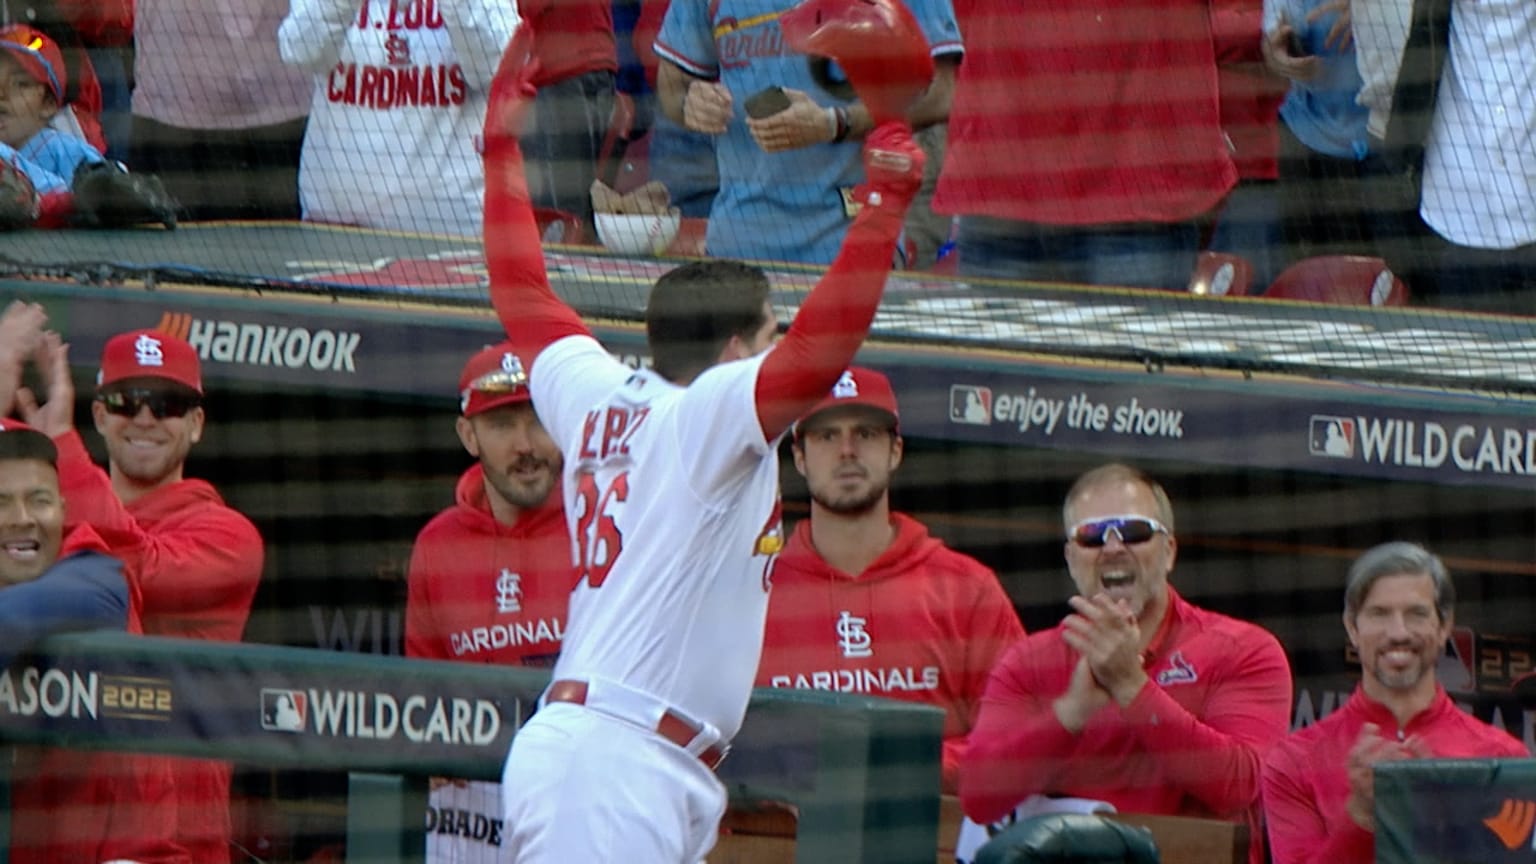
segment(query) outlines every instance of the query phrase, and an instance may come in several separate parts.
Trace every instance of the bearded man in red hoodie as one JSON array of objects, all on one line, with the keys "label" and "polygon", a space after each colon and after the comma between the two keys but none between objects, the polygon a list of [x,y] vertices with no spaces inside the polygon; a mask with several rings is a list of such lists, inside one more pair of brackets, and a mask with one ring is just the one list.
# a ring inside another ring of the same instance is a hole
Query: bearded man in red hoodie
[{"label": "bearded man in red hoodie", "polygon": [[[184,476],[185,460],[204,432],[203,390],[199,354],[188,342],[170,334],[146,329],[114,335],[103,348],[91,413],[110,457],[107,471],[95,465],[73,423],[74,390],[66,347],[57,333],[44,333],[36,357],[47,388],[45,404],[26,388],[15,396],[24,420],[53,439],[59,452],[58,469],[62,493],[70,502],[68,525],[89,525],[103,539],[141,595],[144,634],[238,643],[242,637],[263,568],[264,544],[254,524],[227,504],[209,482]],[[228,862],[230,833],[229,800],[231,769],[227,762],[167,757],[176,783],[177,839],[197,862]]]},{"label": "bearded man in red hoodie", "polygon": [[[534,412],[524,366],[508,342],[484,348],[469,359],[460,375],[457,434],[466,451],[477,460],[458,480],[454,505],[439,514],[418,534],[409,569],[405,645],[407,656],[476,663],[552,667],[563,640],[569,595],[576,582],[559,485],[564,458]],[[510,853],[501,853],[504,832],[500,790],[496,783],[435,781],[429,803],[427,861],[510,860]]]},{"label": "bearded man in red hoodie", "polygon": [[799,523],[776,562],[757,686],[831,690],[928,704],[946,711],[942,756],[943,790],[954,794],[960,760],[995,657],[1025,634],[1015,611],[994,573],[979,562],[947,547],[914,518],[890,510],[889,483],[903,456],[895,394],[884,374],[854,366],[845,372],[829,395],[795,425],[792,448],[796,468],[806,479],[811,497],[811,517]]}]

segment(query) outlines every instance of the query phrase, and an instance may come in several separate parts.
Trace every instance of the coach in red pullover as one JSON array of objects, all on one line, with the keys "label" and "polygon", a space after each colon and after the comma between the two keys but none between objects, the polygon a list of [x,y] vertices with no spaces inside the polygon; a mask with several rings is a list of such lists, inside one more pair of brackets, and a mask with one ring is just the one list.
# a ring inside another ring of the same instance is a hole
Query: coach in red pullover
[{"label": "coach in red pullover", "polygon": [[1111,463],[1083,474],[1068,493],[1063,513],[1067,527],[1066,559],[1079,593],[1068,600],[1073,610],[1056,629],[1035,633],[1006,653],[994,668],[960,771],[960,794],[965,815],[983,824],[999,820],[1033,794],[1102,799],[1123,812],[1204,817],[1248,822],[1252,864],[1263,861],[1263,841],[1259,821],[1259,777],[1263,756],[1287,731],[1292,692],[1289,664],[1276,638],[1255,625],[1201,609],[1183,600],[1166,582],[1176,557],[1172,507],[1162,485],[1135,468]]},{"label": "coach in red pullover", "polygon": [[[72,421],[74,393],[66,349],[56,334],[48,334],[43,354],[48,401],[40,406],[28,391],[17,395],[25,420],[53,437],[59,449],[60,486],[70,503],[69,524],[89,524],[106,542],[142,595],[144,634],[232,642],[241,640],[263,567],[263,541],[250,521],[227,505],[209,482],[184,478],[184,462],[191,447],[200,440],[204,425],[200,363],[194,348],[181,338],[153,330],[136,330],[111,337],[103,349],[92,415],[109,453],[109,473],[94,465]],[[171,758],[178,810],[178,840],[198,863],[229,861],[230,822],[228,808],[231,769],[225,762]]]},{"label": "coach in red pullover", "polygon": [[1437,659],[1454,626],[1454,587],[1440,558],[1412,543],[1394,542],[1368,549],[1351,568],[1346,587],[1344,625],[1362,665],[1362,681],[1350,700],[1324,719],[1284,740],[1270,752],[1263,771],[1264,810],[1274,864],[1369,864],[1375,860],[1373,765],[1379,762],[1425,758],[1529,757],[1521,742],[1459,710],[1436,680]]},{"label": "coach in red pullover", "polygon": [[829,690],[918,702],[945,710],[942,759],[944,792],[955,792],[961,755],[975,720],[990,669],[1001,652],[1025,635],[1017,615],[994,573],[978,561],[946,547],[918,521],[889,509],[889,483],[903,453],[895,394],[884,374],[854,366],[795,428],[793,452],[796,469],[806,478],[811,496],[811,517],[798,525],[775,565],[763,649],[755,686]]}]

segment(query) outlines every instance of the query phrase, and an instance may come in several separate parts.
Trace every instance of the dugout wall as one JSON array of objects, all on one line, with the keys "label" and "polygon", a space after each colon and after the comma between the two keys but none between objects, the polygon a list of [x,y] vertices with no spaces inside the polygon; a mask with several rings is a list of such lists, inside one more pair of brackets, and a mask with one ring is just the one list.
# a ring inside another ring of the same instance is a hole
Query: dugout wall
[{"label": "dugout wall", "polygon": [[[1335,707],[1358,679],[1340,624],[1343,576],[1354,555],[1385,539],[1420,540],[1445,557],[1457,581],[1459,626],[1439,672],[1448,689],[1477,713],[1532,743],[1531,723],[1507,691],[1512,679],[1532,669],[1536,578],[1536,343],[1528,320],[1408,309],[1373,309],[895,276],[861,361],[889,373],[900,397],[908,456],[892,487],[894,504],[997,571],[1030,630],[1059,620],[1070,585],[1061,556],[1059,501],[1075,474],[1108,459],[1133,459],[1163,481],[1173,497],[1180,546],[1172,583],[1193,602],[1265,625],[1286,645],[1298,683],[1293,725],[1305,725]],[[204,357],[210,425],[189,465],[257,523],[268,543],[268,564],[247,641],[369,654],[399,654],[403,636],[404,570],[415,531],[452,500],[453,480],[469,463],[452,431],[458,370],[470,352],[499,338],[474,252],[451,241],[303,226],[223,226],[155,233],[0,236],[0,253],[18,277],[0,283],[0,303],[21,296],[40,300],[73,347],[77,388],[88,393],[100,345],[115,331],[156,326],[192,340]],[[646,359],[636,317],[646,286],[667,265],[551,246],[545,256],[560,291],[587,314],[610,349],[633,365]],[[345,793],[339,776],[283,773],[266,787],[285,800]],[[774,272],[775,304],[786,321],[816,273],[787,266]],[[783,487],[789,521],[805,515],[803,484],[786,463]]]}]

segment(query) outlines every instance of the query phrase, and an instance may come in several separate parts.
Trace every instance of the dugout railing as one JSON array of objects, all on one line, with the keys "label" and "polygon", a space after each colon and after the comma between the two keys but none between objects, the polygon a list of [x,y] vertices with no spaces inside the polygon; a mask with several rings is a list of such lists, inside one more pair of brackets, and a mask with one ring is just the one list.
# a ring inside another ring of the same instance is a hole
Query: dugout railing
[{"label": "dugout railing", "polygon": [[[57,636],[9,669],[0,683],[0,743],[138,751],[222,759],[253,766],[348,772],[347,860],[353,864],[392,864],[422,861],[428,776],[497,780],[512,736],[533,710],[548,672],[247,644],[217,644],[109,633]],[[783,801],[798,808],[797,862],[932,863],[937,840],[942,712],[926,707],[836,693],[758,690],[721,774],[734,802]],[[9,811],[0,822],[0,864],[9,859]]]}]

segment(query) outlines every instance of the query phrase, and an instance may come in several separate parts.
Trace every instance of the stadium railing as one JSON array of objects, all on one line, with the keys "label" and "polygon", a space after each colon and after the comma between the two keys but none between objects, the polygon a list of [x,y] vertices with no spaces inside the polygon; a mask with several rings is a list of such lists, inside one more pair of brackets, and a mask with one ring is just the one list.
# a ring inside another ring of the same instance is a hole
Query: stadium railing
[{"label": "stadium railing", "polygon": [[[105,632],[54,637],[0,676],[0,743],[137,751],[221,759],[262,767],[348,771],[347,861],[387,864],[422,861],[427,780],[431,775],[496,781],[512,737],[535,706],[548,672],[246,644],[218,644]],[[836,693],[758,690],[720,775],[735,802],[784,801],[799,809],[795,860],[895,864],[933,861],[939,814],[941,711],[922,706]],[[8,859],[9,813],[0,823],[0,864]]]}]

